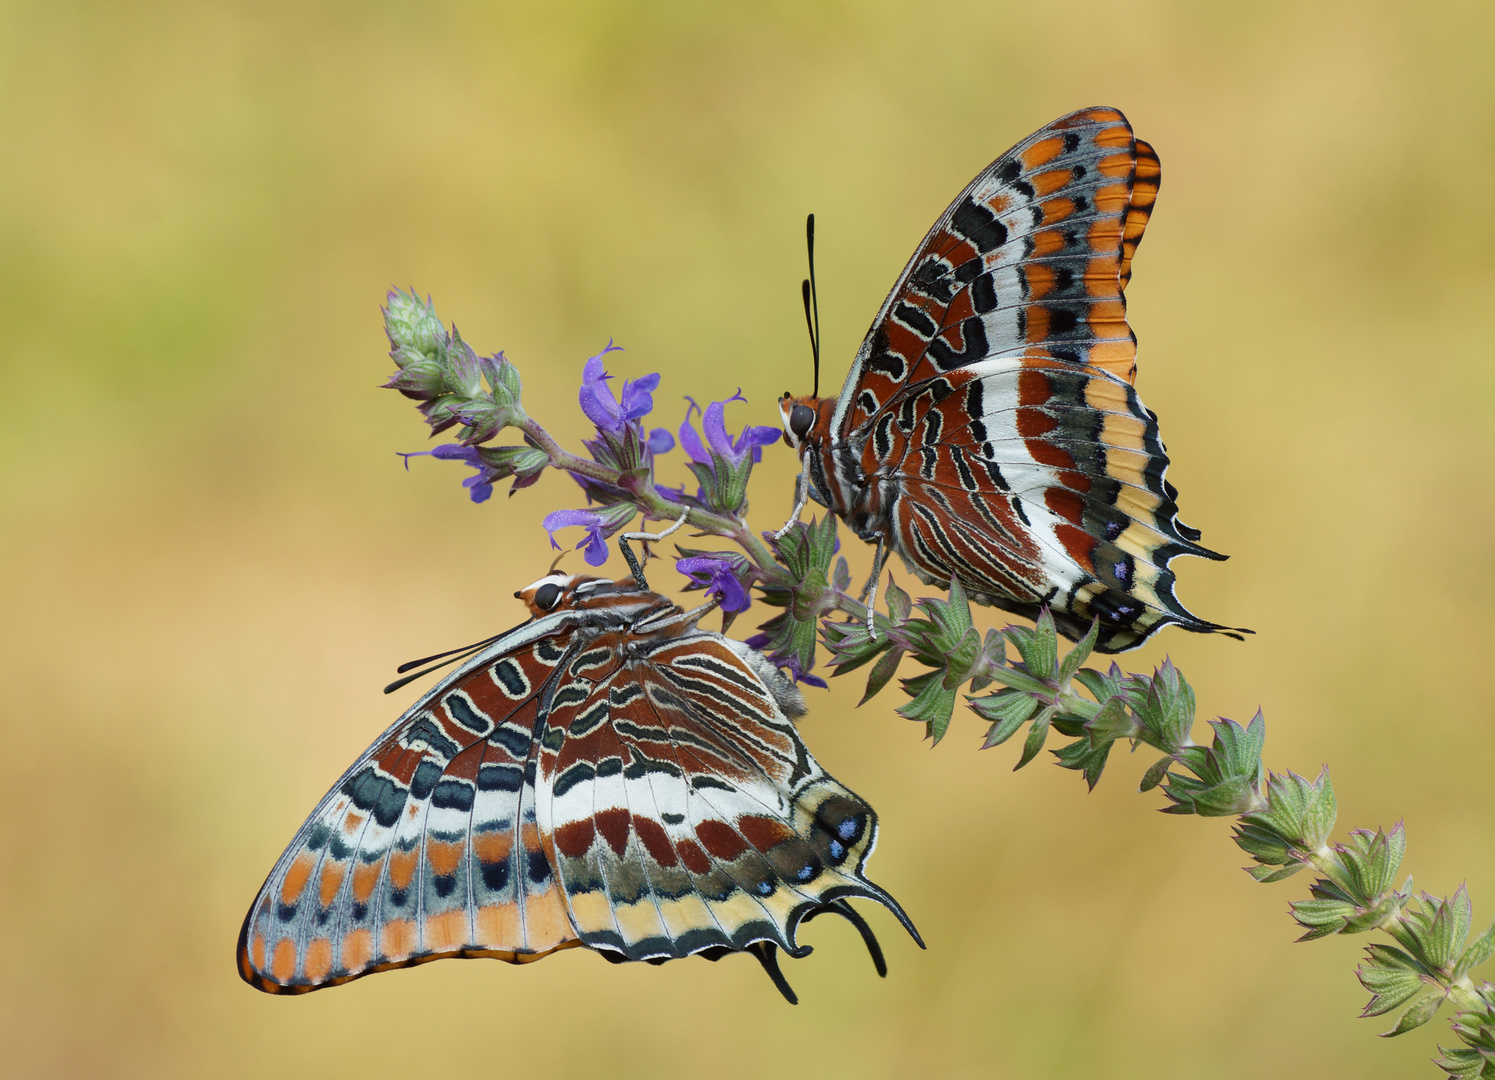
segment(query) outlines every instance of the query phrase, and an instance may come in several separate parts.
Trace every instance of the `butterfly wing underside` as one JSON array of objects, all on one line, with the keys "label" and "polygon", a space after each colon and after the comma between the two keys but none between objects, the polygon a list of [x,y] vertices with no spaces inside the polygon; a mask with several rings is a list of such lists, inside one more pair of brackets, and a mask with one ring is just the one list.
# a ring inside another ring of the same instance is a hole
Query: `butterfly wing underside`
[{"label": "butterfly wing underside", "polygon": [[521,629],[519,646],[502,641],[428,694],[353,765],[307,820],[262,887],[241,930],[237,965],[247,982],[270,993],[301,993],[383,970],[449,957],[492,957],[520,964],[569,946],[586,945],[615,960],[659,960],[753,949],[791,1000],[772,960],[772,948],[804,956],[795,936],[800,922],[824,910],[844,914],[871,936],[843,898],[879,900],[909,925],[895,902],[861,875],[878,830],[871,808],[818,767],[784,709],[800,709],[797,693],[759,654],[717,634],[697,630],[640,636],[616,625],[599,630],[584,624]]},{"label": "butterfly wing underside", "polygon": [[761,657],[718,635],[696,631],[654,643],[626,662],[604,640],[595,645],[598,667],[586,669],[586,652],[573,665],[574,680],[558,688],[542,770],[551,776],[549,810],[541,815],[542,831],[553,838],[556,864],[582,942],[631,960],[660,960],[700,953],[711,956],[765,942],[796,956],[809,952],[795,941],[802,919],[853,895],[879,901],[904,918],[892,899],[862,876],[862,867],[876,840],[876,818],[870,807],[824,772],[806,749],[782,704],[797,705],[797,695]]},{"label": "butterfly wing underside", "polygon": [[1136,341],[1126,321],[1124,289],[1131,276],[1131,261],[1151,213],[1160,180],[1159,160],[1149,144],[1136,139],[1124,116],[1115,109],[1093,107],[1059,119],[1029,136],[982,171],[936,221],[900,275],[862,344],[837,404],[837,434],[843,437],[868,423],[903,387],[993,357],[1020,355],[1051,358],[1103,369],[1130,382],[1135,374]]},{"label": "butterfly wing underside", "polygon": [[1172,558],[1181,553],[1221,558],[1196,542],[1200,534],[1177,520],[1176,493],[1163,477],[1168,462],[1155,418],[1134,393],[1136,340],[1126,321],[1124,290],[1159,188],[1159,158],[1115,109],[1091,108],[1063,117],[1033,134],[983,170],[938,219],[904,270],[865,339],[837,404],[833,427],[860,469],[892,545],[921,579],[944,587],[956,576],[975,598],[1029,616],[1048,605],[1065,632],[1077,637],[1100,619],[1099,651],[1127,649],[1170,622],[1196,630],[1224,629],[1190,614],[1173,595]]},{"label": "butterfly wing underside", "polygon": [[241,975],[255,987],[273,993],[296,993],[338,984],[369,973],[450,956],[486,956],[521,963],[579,943],[536,827],[537,728],[543,718],[555,670],[567,653],[565,634],[539,637],[496,658],[487,657],[448,678],[408,712],[351,767],[310,816],[272,871],[245,920],[237,952]]}]

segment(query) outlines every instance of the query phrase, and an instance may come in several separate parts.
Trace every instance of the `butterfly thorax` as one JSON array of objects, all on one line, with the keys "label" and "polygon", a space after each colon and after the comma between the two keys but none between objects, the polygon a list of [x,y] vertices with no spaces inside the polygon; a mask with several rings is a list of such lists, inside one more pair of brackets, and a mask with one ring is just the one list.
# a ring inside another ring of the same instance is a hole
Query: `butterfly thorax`
[{"label": "butterfly thorax", "polygon": [[[842,518],[863,541],[894,540],[890,513],[899,493],[899,468],[912,446],[906,427],[895,423],[896,413],[886,412],[886,421],[870,429],[857,427],[848,434],[839,434],[836,425],[837,399],[807,397],[784,399],[780,403],[785,422],[785,442],[798,451],[809,497]],[[815,410],[815,420],[803,437],[797,437],[791,425],[796,405]]]},{"label": "butterfly thorax", "polygon": [[837,439],[834,432],[837,399],[808,396],[795,398],[786,394],[780,401],[785,443],[797,452],[801,462],[802,479],[808,486],[807,496],[846,521],[863,540],[874,541],[885,523],[876,520],[886,516],[869,513],[869,501],[877,502],[876,482],[882,477],[870,477],[862,464],[861,439],[849,441]]}]

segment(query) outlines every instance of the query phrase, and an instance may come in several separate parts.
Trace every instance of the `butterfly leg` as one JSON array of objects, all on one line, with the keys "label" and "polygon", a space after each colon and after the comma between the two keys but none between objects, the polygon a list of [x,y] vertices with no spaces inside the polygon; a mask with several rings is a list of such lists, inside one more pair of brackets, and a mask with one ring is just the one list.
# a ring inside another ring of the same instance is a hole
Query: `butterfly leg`
[{"label": "butterfly leg", "polygon": [[669,528],[657,534],[641,531],[619,534],[619,545],[625,560],[637,584],[644,589],[649,588],[640,563],[632,551],[630,540],[638,541],[642,544],[646,561],[650,554],[648,544],[652,541],[660,540],[671,535],[683,526],[689,513],[689,507],[685,507],[678,518]]},{"label": "butterfly leg", "polygon": [[810,463],[808,451],[802,458],[802,470],[796,485],[796,500],[795,505],[787,521],[778,531],[774,533],[772,539],[777,540],[781,538],[798,519],[808,500]]},{"label": "butterfly leg", "polygon": [[872,570],[866,585],[863,590],[863,596],[867,612],[867,626],[869,634],[872,640],[876,641],[875,618],[875,605],[878,579],[884,564],[886,552],[885,539],[879,536],[877,543]]}]

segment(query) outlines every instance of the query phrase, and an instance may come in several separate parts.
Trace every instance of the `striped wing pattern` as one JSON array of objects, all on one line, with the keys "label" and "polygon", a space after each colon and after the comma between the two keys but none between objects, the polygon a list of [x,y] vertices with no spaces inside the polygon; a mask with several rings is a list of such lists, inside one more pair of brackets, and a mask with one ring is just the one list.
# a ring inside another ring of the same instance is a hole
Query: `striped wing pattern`
[{"label": "striped wing pattern", "polygon": [[1127,382],[1108,373],[1050,360],[1024,357],[989,361],[931,380],[903,398],[894,419],[875,441],[889,446],[891,522],[895,546],[922,580],[945,587],[955,575],[977,600],[1032,617],[1047,603],[1065,633],[1080,638],[1094,618],[1101,620],[1097,648],[1109,653],[1133,647],[1159,626],[1173,622],[1195,630],[1219,629],[1187,612],[1174,596],[1170,559],[1179,554],[1221,558],[1195,542],[1199,534],[1177,520],[1173,489],[1162,476],[1166,461],[1156,421]]},{"label": "striped wing pattern", "polygon": [[1123,115],[1114,109],[1094,108],[1071,114],[1034,133],[983,170],[935,223],[903,271],[864,341],[841,399],[840,435],[866,425],[903,387],[989,358],[1020,355],[1051,358],[1106,370],[1130,382],[1135,376],[1136,340],[1126,321],[1124,292],[1132,258],[1150,215],[1161,175],[1157,157],[1149,145],[1135,139]]},{"label": "striped wing pattern", "polygon": [[[762,940],[802,956],[794,934],[805,915],[845,895],[891,902],[860,874],[876,838],[876,819],[870,807],[826,774],[809,754],[772,689],[783,678],[757,656],[717,635],[698,631],[684,638],[655,642],[639,658],[624,662],[605,639],[594,645],[598,666],[573,684],[572,700],[553,708],[548,723],[557,748],[542,757],[542,773],[551,777],[549,811],[541,814],[542,828],[553,839],[555,860],[581,941],[633,960],[666,959],[711,950],[739,950]],[[793,689],[780,684],[780,698],[789,699]]]},{"label": "striped wing pattern", "polygon": [[873,810],[823,771],[805,748],[790,718],[803,709],[797,692],[761,655],[719,635],[699,630],[665,599],[622,583],[572,577],[566,601],[579,603],[512,631],[432,690],[355,763],[311,815],[270,875],[245,920],[236,957],[242,978],[267,993],[302,993],[378,971],[449,957],[491,957],[522,964],[566,947],[589,946],[616,960],[651,960],[752,950],[786,993],[772,950],[803,956],[795,934],[803,919],[830,910],[864,927],[842,898],[856,896],[880,901],[908,925],[894,901],[861,875],[878,830]]},{"label": "striped wing pattern", "polygon": [[1175,492],[1163,477],[1168,463],[1156,420],[1134,391],[1136,340],[1126,321],[1124,290],[1160,184],[1159,158],[1115,109],[1091,108],[1061,118],[1030,136],[982,171],[936,222],[900,276],[862,345],[832,412],[809,399],[818,420],[803,447],[814,492],[868,541],[884,540],[923,581],[945,587],[956,577],[975,599],[1031,617],[1048,605],[1064,633],[1079,638],[1097,618],[1101,652],[1129,649],[1166,624],[1201,632],[1228,629],[1192,616],[1174,596],[1170,560],[1181,553],[1222,559],[1197,543],[1199,533],[1178,521]]},{"label": "striped wing pattern", "polygon": [[308,819],[265,883],[243,926],[238,957],[242,977],[263,991],[297,993],[343,982],[374,971],[451,956],[490,956],[520,963],[578,943],[537,826],[538,749],[534,732],[543,720],[547,689],[567,655],[567,639],[547,637],[480,666],[413,708],[349,770]]}]

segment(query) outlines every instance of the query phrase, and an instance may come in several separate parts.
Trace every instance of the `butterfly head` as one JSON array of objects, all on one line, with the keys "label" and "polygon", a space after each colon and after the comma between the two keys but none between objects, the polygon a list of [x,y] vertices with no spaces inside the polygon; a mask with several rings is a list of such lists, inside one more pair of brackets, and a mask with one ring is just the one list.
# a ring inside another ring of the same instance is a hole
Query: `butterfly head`
[{"label": "butterfly head", "polygon": [[631,577],[616,582],[597,576],[551,573],[513,594],[525,603],[533,617],[538,618],[561,610],[599,607],[618,608],[638,606],[642,609],[653,606],[663,599],[656,594],[639,589]]},{"label": "butterfly head", "polygon": [[794,397],[787,391],[778,401],[786,445],[797,451],[818,432],[822,436],[828,430],[831,415],[835,403],[834,399],[824,399],[813,396]]}]

